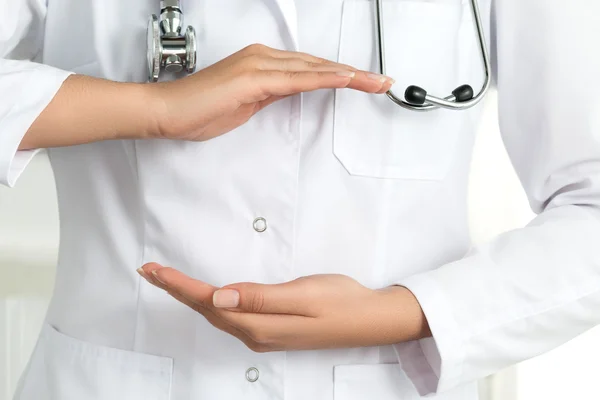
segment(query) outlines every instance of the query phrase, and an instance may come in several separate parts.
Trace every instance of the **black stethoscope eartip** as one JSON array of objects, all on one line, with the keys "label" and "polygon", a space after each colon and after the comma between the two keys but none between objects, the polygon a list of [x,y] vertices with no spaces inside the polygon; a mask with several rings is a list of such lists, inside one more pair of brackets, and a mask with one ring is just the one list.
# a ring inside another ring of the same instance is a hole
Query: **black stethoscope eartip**
[{"label": "black stethoscope eartip", "polygon": [[425,104],[427,93],[423,88],[417,86],[411,85],[406,89],[404,97],[407,102],[414,105],[421,105]]},{"label": "black stethoscope eartip", "polygon": [[[406,109],[414,111],[429,111],[438,109],[459,110],[465,110],[474,106],[480,102],[486,94],[491,84],[491,63],[486,44],[486,39],[479,6],[479,0],[463,0],[471,3],[472,18],[474,26],[484,70],[484,81],[481,90],[475,93],[470,85],[463,85],[456,88],[451,94],[444,97],[439,97],[429,94],[423,88],[412,85],[406,88],[403,100],[390,89],[387,92],[387,97],[395,104]],[[379,71],[382,75],[386,75],[384,21],[384,0],[373,0],[376,6],[377,44],[379,67]]]},{"label": "black stethoscope eartip", "polygon": [[[426,102],[427,91],[420,87],[412,85],[406,89],[404,97],[407,102],[413,105],[424,105]],[[469,85],[462,85],[455,89],[452,93],[457,103],[468,101],[474,98],[474,92],[473,88]]]},{"label": "black stethoscope eartip", "polygon": [[473,88],[469,85],[462,85],[455,89],[452,93],[455,96],[456,102],[463,102],[471,100],[474,96],[474,92]]}]

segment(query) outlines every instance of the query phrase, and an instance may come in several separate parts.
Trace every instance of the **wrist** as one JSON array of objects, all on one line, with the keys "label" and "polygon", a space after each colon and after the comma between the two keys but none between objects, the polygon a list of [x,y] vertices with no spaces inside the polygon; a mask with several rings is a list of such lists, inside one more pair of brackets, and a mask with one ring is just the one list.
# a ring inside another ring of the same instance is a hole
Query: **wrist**
[{"label": "wrist", "polygon": [[383,331],[393,332],[392,343],[399,343],[426,338],[432,336],[427,319],[417,299],[409,289],[401,286],[391,286],[386,288],[378,290],[384,297],[383,304],[386,304],[388,317],[383,323],[391,325]]},{"label": "wrist", "polygon": [[135,114],[140,116],[139,120],[141,124],[136,131],[136,139],[151,139],[164,137],[163,127],[165,126],[167,117],[167,107],[162,95],[161,84],[143,83],[145,84],[135,84],[133,97],[138,107]]}]

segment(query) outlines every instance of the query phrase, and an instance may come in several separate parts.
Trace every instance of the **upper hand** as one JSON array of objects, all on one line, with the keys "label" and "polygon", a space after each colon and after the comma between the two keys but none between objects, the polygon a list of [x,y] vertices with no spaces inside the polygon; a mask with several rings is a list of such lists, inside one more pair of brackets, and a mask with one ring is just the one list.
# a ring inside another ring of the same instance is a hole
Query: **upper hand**
[{"label": "upper hand", "polygon": [[390,89],[393,82],[390,78],[361,71],[349,66],[325,60],[303,53],[276,50],[262,45],[252,45],[203,70],[179,80],[147,85],[153,96],[161,99],[157,125],[157,137],[198,141],[205,140],[221,135],[245,123],[253,115],[271,103],[294,94],[326,88],[349,88],[371,93],[383,93]]},{"label": "upper hand", "polygon": [[365,287],[349,277],[341,275],[317,275],[300,278],[283,284],[267,285],[251,283],[239,283],[219,288],[191,278],[171,268],[164,268],[152,262],[139,270],[143,277],[202,315],[215,327],[236,337],[256,352],[361,347],[392,344],[428,336],[427,323],[415,298],[408,290],[402,287],[392,287],[382,290],[373,290]]}]

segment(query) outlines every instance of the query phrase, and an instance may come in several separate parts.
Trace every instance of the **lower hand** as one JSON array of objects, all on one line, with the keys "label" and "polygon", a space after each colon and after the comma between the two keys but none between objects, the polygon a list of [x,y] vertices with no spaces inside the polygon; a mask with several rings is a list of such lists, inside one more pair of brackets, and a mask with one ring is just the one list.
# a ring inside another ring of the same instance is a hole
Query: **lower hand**
[{"label": "lower hand", "polygon": [[387,345],[422,338],[430,335],[426,320],[417,301],[408,289],[396,286],[380,290],[373,290],[365,287],[349,277],[341,275],[317,275],[300,278],[283,284],[267,285],[251,283],[239,283],[219,288],[191,278],[171,268],[164,268],[157,264],[151,263],[138,270],[143,277],[204,317],[215,327],[236,337],[252,350],[258,352],[360,347]]},{"label": "lower hand", "polygon": [[163,138],[202,141],[221,135],[243,124],[256,113],[273,102],[297,93],[329,88],[348,88],[371,93],[383,93],[390,89],[393,82],[390,78],[357,70],[353,67],[321,59],[304,53],[282,51],[259,45],[252,45],[203,70],[179,80],[147,85],[154,98],[160,98],[161,109],[158,113],[157,130],[156,136]]}]

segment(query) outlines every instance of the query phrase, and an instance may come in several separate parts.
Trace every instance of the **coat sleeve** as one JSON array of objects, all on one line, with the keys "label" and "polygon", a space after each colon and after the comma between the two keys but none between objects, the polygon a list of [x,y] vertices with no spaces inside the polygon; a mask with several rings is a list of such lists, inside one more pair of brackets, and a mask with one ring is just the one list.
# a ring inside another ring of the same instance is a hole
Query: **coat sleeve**
[{"label": "coat sleeve", "polygon": [[485,377],[511,365],[544,353],[572,339],[600,323],[600,165],[600,53],[597,40],[600,35],[600,2],[584,0],[498,0],[492,12],[494,31],[492,38],[496,66],[500,124],[504,142],[536,217],[524,228],[505,233],[486,244],[472,248],[464,258],[434,270],[410,277],[399,284],[410,289],[418,299],[430,324],[433,338],[395,345],[401,364],[421,395],[439,392]]},{"label": "coat sleeve", "polygon": [[11,18],[4,19],[0,27],[0,184],[13,186],[21,173],[37,151],[17,151],[20,143],[30,126],[51,101],[69,73],[58,69],[35,62],[41,60],[41,55],[46,8],[46,0],[24,0],[18,1],[0,0],[0,10],[10,10]]}]

